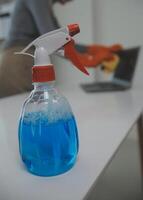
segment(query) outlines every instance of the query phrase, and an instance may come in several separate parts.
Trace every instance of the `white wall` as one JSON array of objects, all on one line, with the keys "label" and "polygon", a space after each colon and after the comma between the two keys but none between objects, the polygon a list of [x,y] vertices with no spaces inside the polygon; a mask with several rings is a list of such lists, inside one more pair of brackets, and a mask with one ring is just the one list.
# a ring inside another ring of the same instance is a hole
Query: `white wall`
[{"label": "white wall", "polygon": [[119,42],[125,45],[126,46],[131,46],[143,44],[143,1],[141,0],[93,0],[93,4],[94,24],[94,38],[95,42],[110,44],[114,43]]},{"label": "white wall", "polygon": [[77,37],[79,42],[80,41],[81,41],[87,44],[87,43],[91,43],[93,41],[92,20],[92,11],[91,13],[92,5],[92,0],[74,0],[64,5],[56,4],[55,4],[54,8],[55,14],[56,14],[61,25],[66,25],[70,23],[79,23],[80,25],[81,31],[80,36]]}]

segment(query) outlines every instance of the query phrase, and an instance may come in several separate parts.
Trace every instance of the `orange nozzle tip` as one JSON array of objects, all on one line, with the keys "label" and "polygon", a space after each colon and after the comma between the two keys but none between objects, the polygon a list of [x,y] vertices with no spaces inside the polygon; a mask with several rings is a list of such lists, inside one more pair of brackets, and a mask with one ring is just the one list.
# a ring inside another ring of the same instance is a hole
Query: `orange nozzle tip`
[{"label": "orange nozzle tip", "polygon": [[82,68],[77,68],[85,74],[88,75],[90,75],[86,68],[84,67]]},{"label": "orange nozzle tip", "polygon": [[89,76],[91,74],[86,70],[85,74]]},{"label": "orange nozzle tip", "polygon": [[79,25],[77,24],[69,24],[68,27],[70,36],[73,36],[79,33],[80,31]]}]

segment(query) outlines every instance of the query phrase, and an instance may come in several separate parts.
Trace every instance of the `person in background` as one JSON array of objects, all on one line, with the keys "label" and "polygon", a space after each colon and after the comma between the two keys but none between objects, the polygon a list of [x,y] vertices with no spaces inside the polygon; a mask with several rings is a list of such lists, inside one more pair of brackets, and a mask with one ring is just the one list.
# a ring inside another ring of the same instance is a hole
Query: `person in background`
[{"label": "person in background", "polygon": [[23,91],[31,90],[31,68],[33,61],[31,57],[23,56],[18,56],[14,55],[14,52],[18,52],[23,49],[26,45],[36,38],[43,34],[56,29],[60,27],[56,18],[53,11],[53,4],[57,2],[64,4],[72,0],[16,0],[9,33],[8,37],[4,45],[2,55],[2,59],[0,65],[0,97],[3,97],[15,94],[25,92]]},{"label": "person in background", "polygon": [[[22,56],[18,56],[14,55],[14,52],[19,52],[32,41],[41,35],[50,31],[60,28],[59,24],[54,14],[53,9],[53,4],[57,2],[63,5],[72,0],[16,0],[15,7],[12,18],[10,30],[9,35],[4,45],[2,59],[0,65],[0,97],[3,97],[20,93],[27,91],[32,89],[31,68],[33,61],[32,57]],[[108,48],[103,46],[93,45],[88,47],[77,45],[77,51],[79,51],[79,55],[86,67],[86,61],[90,67],[92,63],[88,62],[94,60],[96,67],[102,60],[111,58],[113,52]],[[92,59],[90,57],[95,58],[94,51],[96,54],[96,59]],[[29,53],[32,53],[33,49],[31,49]],[[106,50],[103,52],[102,50]],[[89,54],[90,56],[86,56]]]}]

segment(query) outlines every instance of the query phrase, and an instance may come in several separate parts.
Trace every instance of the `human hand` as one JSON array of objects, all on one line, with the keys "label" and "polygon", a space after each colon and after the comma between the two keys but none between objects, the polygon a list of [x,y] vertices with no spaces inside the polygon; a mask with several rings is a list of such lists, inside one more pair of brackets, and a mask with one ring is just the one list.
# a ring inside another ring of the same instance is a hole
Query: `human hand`
[{"label": "human hand", "polygon": [[119,44],[115,44],[111,46],[99,45],[93,44],[95,45],[91,45],[87,46],[87,53],[93,55],[94,55],[100,52],[100,53],[103,52],[110,53],[108,52],[112,53],[114,52],[114,53],[119,51],[123,49],[123,46]]},{"label": "human hand", "polygon": [[98,45],[92,45],[88,46],[86,52],[84,53],[78,53],[79,57],[83,64],[87,67],[96,67],[106,61],[106,62],[113,61],[115,60],[115,56],[116,52],[117,52],[124,48],[121,45],[117,44],[115,44],[115,45],[107,47],[108,46]]}]

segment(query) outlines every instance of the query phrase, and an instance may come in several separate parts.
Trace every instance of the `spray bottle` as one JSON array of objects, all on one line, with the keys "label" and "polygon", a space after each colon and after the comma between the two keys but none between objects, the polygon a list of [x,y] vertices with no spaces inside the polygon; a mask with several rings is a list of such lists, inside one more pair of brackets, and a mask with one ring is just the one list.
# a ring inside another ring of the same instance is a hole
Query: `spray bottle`
[{"label": "spray bottle", "polygon": [[[55,74],[53,65],[51,63],[49,55],[56,53],[62,55],[64,55],[71,60],[74,65],[80,70],[86,74],[88,74],[85,68],[79,60],[74,47],[74,41],[72,37],[80,31],[78,24],[71,24],[65,28],[61,28],[43,35],[36,39],[23,50],[17,54],[29,55],[34,57],[34,65],[32,69],[32,76],[34,88],[30,95],[26,100],[23,106],[20,118],[19,127],[19,144],[20,154],[23,161],[28,171],[36,175],[43,176],[52,176],[64,173],[73,167],[76,161],[78,152],[79,145],[78,138],[78,132],[76,123],[74,115],[68,102],[65,97],[60,94],[56,89],[54,84],[55,82]],[[35,46],[35,51],[34,55],[31,55],[25,52],[32,46]]]}]

